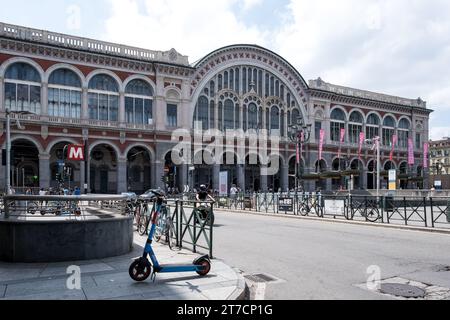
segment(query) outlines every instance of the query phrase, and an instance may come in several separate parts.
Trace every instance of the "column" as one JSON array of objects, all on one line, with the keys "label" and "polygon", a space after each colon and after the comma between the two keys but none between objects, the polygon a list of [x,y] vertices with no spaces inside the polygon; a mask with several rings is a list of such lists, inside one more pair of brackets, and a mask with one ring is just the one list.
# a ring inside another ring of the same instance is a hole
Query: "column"
[{"label": "column", "polygon": [[81,162],[80,163],[80,183],[79,187],[82,193],[84,193],[84,185],[86,180],[85,173],[85,162],[83,161]]},{"label": "column", "polygon": [[[260,178],[261,180],[261,192],[267,192],[268,190],[268,176],[266,175],[262,175],[262,173]],[[267,166],[261,166],[263,167],[261,168],[266,170],[261,170],[263,171],[267,171]]]},{"label": "column", "polygon": [[180,192],[184,192],[184,189],[185,187],[188,183],[188,169],[189,169],[187,164],[183,164],[177,167],[177,185],[178,189]]},{"label": "column", "polygon": [[165,184],[161,179],[164,175],[165,177],[164,170],[164,163],[160,161],[156,161],[154,164],[154,172],[155,170],[154,179],[154,184],[153,184],[156,188],[160,188],[164,190],[165,190]]},{"label": "column", "polygon": [[[1,185],[0,190],[2,192],[6,190],[6,166],[0,165],[0,187]],[[0,150],[0,155],[2,155],[3,150],[4,149]],[[0,105],[2,105],[1,103]]]},{"label": "column", "polygon": [[282,192],[284,192],[288,191],[289,187],[289,169],[288,165],[283,165],[280,167],[281,173],[281,186]]},{"label": "column", "polygon": [[245,165],[241,164],[238,164],[237,166],[238,184],[238,185],[241,189],[241,190],[245,191]]},{"label": "column", "polygon": [[118,120],[121,125],[126,123],[125,114],[125,94],[124,92],[120,92],[119,95],[119,109]]},{"label": "column", "polygon": [[50,172],[50,155],[48,154],[40,154],[39,157],[39,178],[40,188],[43,188],[48,189],[50,186],[50,179],[51,181]]},{"label": "column", "polygon": [[128,191],[127,178],[127,159],[125,158],[120,157],[118,158],[117,169],[117,193],[120,194]]},{"label": "column", "polygon": [[2,77],[0,77],[0,112],[3,112],[5,109],[4,104],[4,100],[3,96],[4,92],[4,78]]},{"label": "column", "polygon": [[42,89],[41,104],[41,115],[46,116],[48,116],[48,83],[43,82],[41,85]]},{"label": "column", "polygon": [[81,116],[83,120],[85,120],[89,119],[89,115],[88,96],[88,88],[84,87],[82,89],[82,104],[81,108],[82,108],[81,112]]},{"label": "column", "polygon": [[219,184],[220,168],[220,164],[214,164],[213,167],[213,185],[213,189],[218,191],[219,189]]}]

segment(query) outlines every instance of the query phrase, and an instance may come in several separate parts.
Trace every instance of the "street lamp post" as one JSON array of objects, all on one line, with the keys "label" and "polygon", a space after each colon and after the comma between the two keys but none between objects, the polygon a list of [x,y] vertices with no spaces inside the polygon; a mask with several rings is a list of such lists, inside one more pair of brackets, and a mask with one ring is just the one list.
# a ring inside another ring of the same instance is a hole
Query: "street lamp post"
[{"label": "street lamp post", "polygon": [[376,196],[377,194],[377,199],[379,198],[380,190],[380,157],[381,159],[380,152],[380,138],[379,136],[373,137],[375,138],[365,140],[365,143],[373,146],[377,153],[377,161],[376,159],[377,166],[376,170],[377,184],[376,182],[377,187],[377,191]]},{"label": "street lamp post", "polygon": [[[308,143],[310,139],[312,124],[306,124],[303,118],[299,117],[297,120],[296,124],[289,126],[289,136],[290,140],[296,144],[297,152],[301,152],[303,144]],[[301,154],[297,155],[300,159],[296,164],[295,171],[295,190],[297,195],[298,187],[298,182],[300,177],[301,171]],[[297,162],[297,158],[296,161]]]}]

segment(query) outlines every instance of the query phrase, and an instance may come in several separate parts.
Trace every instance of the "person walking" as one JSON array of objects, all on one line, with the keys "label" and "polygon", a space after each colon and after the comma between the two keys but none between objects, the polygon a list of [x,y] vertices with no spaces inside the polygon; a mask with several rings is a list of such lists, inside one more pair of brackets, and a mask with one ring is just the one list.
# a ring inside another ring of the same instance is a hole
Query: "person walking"
[{"label": "person walking", "polygon": [[237,198],[238,190],[236,186],[236,185],[233,184],[230,190],[230,197],[232,206],[234,206],[236,210],[237,208]]}]

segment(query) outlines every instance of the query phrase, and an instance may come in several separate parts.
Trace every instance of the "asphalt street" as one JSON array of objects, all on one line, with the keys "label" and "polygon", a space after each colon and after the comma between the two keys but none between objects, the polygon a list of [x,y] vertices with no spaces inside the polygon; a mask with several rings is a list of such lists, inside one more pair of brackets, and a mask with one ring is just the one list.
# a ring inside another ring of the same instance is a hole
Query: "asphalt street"
[{"label": "asphalt street", "polygon": [[279,300],[340,299],[363,300],[370,299],[387,299],[391,298],[356,286],[367,283],[374,274],[372,270],[380,270],[381,280],[399,277],[441,287],[450,288],[450,235],[425,232],[379,228],[375,227],[263,216],[217,211],[214,239],[214,253],[217,258],[223,259],[226,263],[243,271],[245,275],[266,274],[279,280],[275,282],[267,284],[263,298]]}]

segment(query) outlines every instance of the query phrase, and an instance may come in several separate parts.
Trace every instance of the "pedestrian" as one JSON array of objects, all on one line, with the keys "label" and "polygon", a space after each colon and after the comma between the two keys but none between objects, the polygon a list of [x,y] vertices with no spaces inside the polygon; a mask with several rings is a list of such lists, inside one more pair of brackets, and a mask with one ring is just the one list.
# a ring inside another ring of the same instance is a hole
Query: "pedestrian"
[{"label": "pedestrian", "polygon": [[237,196],[238,190],[236,186],[236,185],[233,184],[230,190],[230,197],[232,205],[234,205],[235,208],[237,208]]},{"label": "pedestrian", "polygon": [[73,195],[76,196],[81,196],[81,191],[79,187],[75,187],[75,189]]}]

